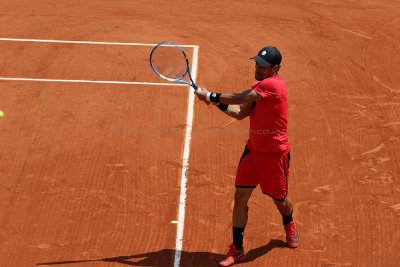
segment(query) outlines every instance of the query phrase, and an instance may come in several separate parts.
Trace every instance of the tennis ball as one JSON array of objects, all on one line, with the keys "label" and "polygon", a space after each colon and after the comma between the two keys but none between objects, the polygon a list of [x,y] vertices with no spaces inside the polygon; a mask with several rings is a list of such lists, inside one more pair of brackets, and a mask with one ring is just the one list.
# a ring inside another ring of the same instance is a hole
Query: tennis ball
[{"label": "tennis ball", "polygon": [[0,118],[3,118],[4,116],[4,112],[0,110]]}]

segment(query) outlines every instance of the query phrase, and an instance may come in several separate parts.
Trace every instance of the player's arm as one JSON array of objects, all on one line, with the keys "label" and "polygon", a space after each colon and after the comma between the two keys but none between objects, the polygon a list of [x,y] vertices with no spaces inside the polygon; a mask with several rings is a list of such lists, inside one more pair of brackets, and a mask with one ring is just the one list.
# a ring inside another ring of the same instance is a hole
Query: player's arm
[{"label": "player's arm", "polygon": [[250,115],[251,111],[251,104],[247,102],[245,103],[240,104],[242,105],[230,105],[221,103],[216,106],[226,114],[238,120],[242,120],[243,119]]},{"label": "player's arm", "polygon": [[240,104],[255,101],[262,100],[262,96],[252,89],[248,89],[240,93],[209,93],[209,96],[206,95],[206,99],[209,98],[210,102],[214,102],[228,104]]},{"label": "player's arm", "polygon": [[248,102],[262,100],[262,96],[252,89],[249,89],[244,91],[240,93],[213,93],[209,92],[205,89],[201,89],[203,90],[196,91],[195,93],[199,98],[201,101],[218,103],[229,104],[236,104],[236,105]]},{"label": "player's arm", "polygon": [[218,103],[217,107],[226,114],[239,120],[243,119],[250,115],[251,111],[251,105],[249,102],[257,101],[262,99],[262,96],[260,95],[252,89],[246,90],[240,93],[223,93],[225,94],[217,93],[209,93],[206,89],[202,89],[195,92],[199,99],[207,103],[212,102]]}]

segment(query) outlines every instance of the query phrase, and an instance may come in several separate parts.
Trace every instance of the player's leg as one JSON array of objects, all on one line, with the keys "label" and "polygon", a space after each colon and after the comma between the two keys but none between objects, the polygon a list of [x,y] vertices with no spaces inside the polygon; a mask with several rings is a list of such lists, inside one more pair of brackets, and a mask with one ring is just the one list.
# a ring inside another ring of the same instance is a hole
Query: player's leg
[{"label": "player's leg", "polygon": [[230,248],[225,257],[219,264],[221,266],[230,266],[245,259],[245,254],[243,244],[244,229],[247,223],[248,217],[248,208],[247,204],[252,192],[258,183],[252,162],[250,152],[246,147],[245,150],[240,160],[239,166],[237,171],[235,183],[236,189],[235,193],[234,206],[232,216],[232,221],[233,243],[229,246]]},{"label": "player's leg", "polygon": [[236,175],[235,185],[236,187],[233,211],[232,217],[233,231],[233,238],[234,244],[237,249],[242,249],[244,229],[247,223],[248,215],[248,208],[247,204],[250,197],[254,189],[258,183],[256,172],[254,170],[253,157],[253,152],[249,151],[246,146],[241,158],[239,164]]},{"label": "player's leg", "polygon": [[248,217],[248,208],[247,204],[250,197],[254,189],[253,187],[249,188],[236,187],[234,202],[233,212],[232,216],[232,220],[233,228],[232,226],[233,239],[233,243],[229,246],[229,250],[226,255],[224,259],[218,264],[221,266],[230,266],[245,259],[245,254],[243,244],[244,230],[247,223]]},{"label": "player's leg", "polygon": [[296,248],[298,245],[299,241],[299,237],[294,220],[293,219],[293,207],[291,199],[287,196],[286,195],[285,199],[280,200],[274,199],[274,202],[282,216],[283,223],[286,233],[286,238],[288,246],[292,248]]},{"label": "player's leg", "polygon": [[286,187],[286,191],[284,197],[281,199],[274,199],[274,202],[282,216],[283,225],[286,232],[286,238],[288,246],[292,248],[297,248],[299,241],[299,237],[293,217],[293,205],[291,199],[287,196],[288,180],[289,176],[290,156],[290,152],[286,151],[281,158],[279,162],[281,167],[279,172],[280,174],[281,188]]},{"label": "player's leg", "polygon": [[233,231],[233,243],[237,249],[242,249],[243,245],[243,241],[244,229],[247,223],[248,217],[248,207],[247,203],[254,189],[255,188],[238,188],[237,186],[235,193],[235,198],[232,217]]},{"label": "player's leg", "polygon": [[281,152],[261,153],[257,154],[257,160],[260,161],[256,163],[257,171],[260,177],[260,186],[263,192],[273,198],[275,204],[282,215],[284,227],[286,232],[286,239],[289,247],[294,248],[298,246],[299,237],[296,228],[292,215],[293,215],[293,205],[291,199],[287,196],[288,192],[288,184],[290,160],[290,153],[288,150]]},{"label": "player's leg", "polygon": [[282,200],[280,200],[274,199],[274,202],[279,211],[282,215],[289,216],[291,215],[293,211],[293,207],[291,199],[287,196]]},{"label": "player's leg", "polygon": [[244,228],[247,223],[248,217],[248,206],[247,204],[250,197],[254,189],[255,188],[236,188],[235,194],[233,211],[232,220],[233,227]]}]

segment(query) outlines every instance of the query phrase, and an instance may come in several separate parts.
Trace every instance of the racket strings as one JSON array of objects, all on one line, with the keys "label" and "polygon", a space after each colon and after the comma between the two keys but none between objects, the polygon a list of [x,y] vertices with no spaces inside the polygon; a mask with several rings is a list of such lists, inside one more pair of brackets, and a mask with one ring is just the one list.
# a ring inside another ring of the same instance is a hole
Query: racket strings
[{"label": "racket strings", "polygon": [[156,48],[152,55],[152,63],[154,68],[162,75],[168,78],[173,79],[178,79],[182,78],[186,74],[187,68],[187,61],[185,55],[177,47],[171,46],[160,46]]}]

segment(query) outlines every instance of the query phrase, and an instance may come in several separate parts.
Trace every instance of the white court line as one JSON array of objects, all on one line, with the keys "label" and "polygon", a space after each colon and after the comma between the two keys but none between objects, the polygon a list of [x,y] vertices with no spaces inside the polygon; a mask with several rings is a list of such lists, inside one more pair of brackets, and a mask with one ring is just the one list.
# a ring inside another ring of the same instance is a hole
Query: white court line
[{"label": "white court line", "polygon": [[[155,46],[158,44],[152,44],[136,43],[132,43],[112,42],[104,42],[84,41],[77,41],[57,40],[51,40],[31,39],[26,39],[6,38],[0,38],[0,41],[8,41],[29,42],[35,42],[56,43],[65,43],[86,44],[92,44],[113,45],[118,45],[139,46]],[[178,45],[181,47],[190,47],[194,48],[199,46],[193,45]]]},{"label": "white court line", "polygon": [[[190,146],[192,127],[194,104],[195,95],[193,89],[189,91],[186,130],[184,147],[183,158],[181,184],[180,197],[179,204],[178,221],[177,228],[176,247],[175,256],[174,267],[179,267],[181,258],[183,237],[185,215],[186,193],[187,173],[188,167],[188,163],[190,151]],[[193,58],[191,74],[194,82],[196,81],[198,64],[198,52],[199,48],[196,45],[193,52]]]},{"label": "white court line", "polygon": [[108,84],[118,84],[147,85],[151,85],[172,86],[187,86],[186,84],[180,83],[162,83],[142,82],[135,82],[115,81],[102,81],[82,80],[71,80],[51,79],[46,79],[26,78],[16,78],[0,77],[0,80],[13,81],[25,81],[46,82],[56,82],[77,83],[87,83]]}]

